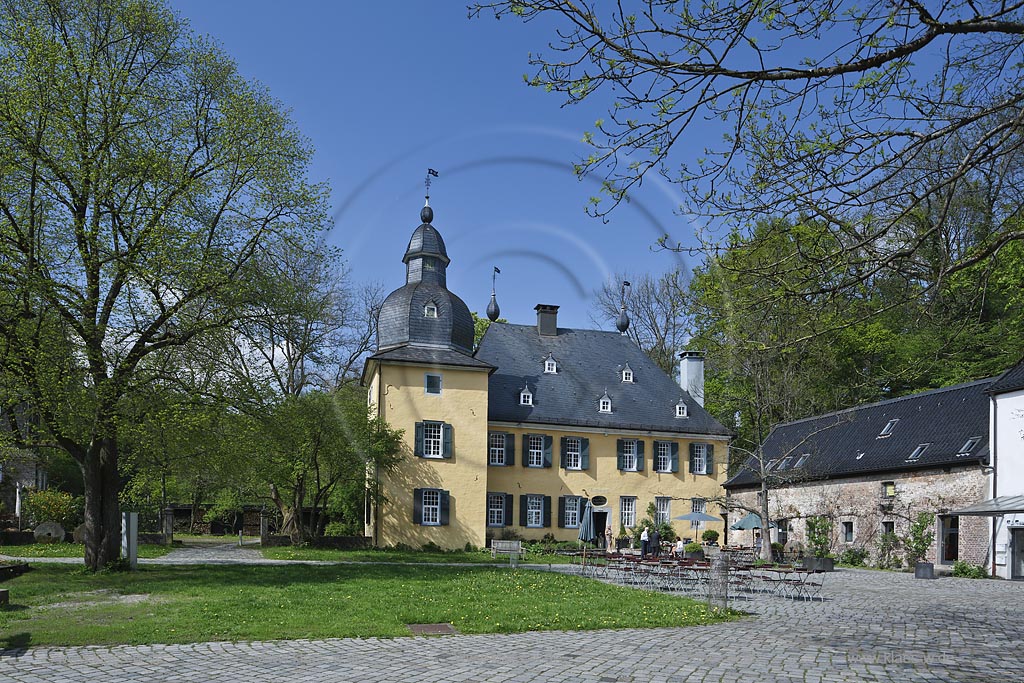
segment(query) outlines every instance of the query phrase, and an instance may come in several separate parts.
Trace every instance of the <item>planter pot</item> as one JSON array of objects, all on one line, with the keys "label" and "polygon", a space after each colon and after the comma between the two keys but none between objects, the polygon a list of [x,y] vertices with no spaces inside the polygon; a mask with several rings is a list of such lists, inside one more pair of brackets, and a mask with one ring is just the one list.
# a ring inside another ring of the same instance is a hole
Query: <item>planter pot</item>
[{"label": "planter pot", "polygon": [[617,538],[615,541],[615,546],[617,551],[620,551],[624,549],[630,548],[630,540],[627,538]]},{"label": "planter pot", "polygon": [[915,564],[915,579],[932,579],[936,578],[934,572],[934,564],[930,562],[924,562],[920,561]]},{"label": "planter pot", "polygon": [[703,550],[698,550],[691,552],[684,552],[684,559],[700,560],[705,560],[705,555]]},{"label": "planter pot", "polygon": [[824,557],[805,556],[803,559],[803,567],[809,571],[824,572],[834,572],[834,558]]}]

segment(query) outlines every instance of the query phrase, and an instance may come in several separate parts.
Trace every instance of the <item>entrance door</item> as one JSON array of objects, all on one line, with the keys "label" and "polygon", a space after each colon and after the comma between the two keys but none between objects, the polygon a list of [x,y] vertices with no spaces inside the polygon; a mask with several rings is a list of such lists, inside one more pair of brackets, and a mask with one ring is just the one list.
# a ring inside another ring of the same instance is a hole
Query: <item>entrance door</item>
[{"label": "entrance door", "polygon": [[602,549],[607,549],[608,540],[605,534],[608,522],[608,511],[594,511],[594,527],[595,533],[598,538],[597,543]]},{"label": "entrance door", "polygon": [[1024,579],[1024,528],[1011,528],[1012,560],[1010,578],[1015,579]]}]

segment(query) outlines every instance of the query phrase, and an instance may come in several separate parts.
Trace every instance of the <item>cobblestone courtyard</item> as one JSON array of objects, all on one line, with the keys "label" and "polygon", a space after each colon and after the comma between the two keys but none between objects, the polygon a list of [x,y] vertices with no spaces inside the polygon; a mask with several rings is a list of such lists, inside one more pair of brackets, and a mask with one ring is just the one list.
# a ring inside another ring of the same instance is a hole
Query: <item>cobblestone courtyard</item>
[{"label": "cobblestone courtyard", "polygon": [[1024,583],[943,578],[935,581],[915,581],[910,575],[845,569],[827,577],[824,602],[802,602],[771,596],[735,601],[733,605],[754,615],[741,621],[709,627],[589,632],[554,632],[499,635],[247,643],[206,643],[173,646],[44,648],[0,653],[0,681],[32,682],[79,681],[127,682],[176,681],[224,681],[254,683],[286,681],[454,681],[611,683],[618,681],[778,681],[782,682],[895,681],[991,682],[1024,680]]}]

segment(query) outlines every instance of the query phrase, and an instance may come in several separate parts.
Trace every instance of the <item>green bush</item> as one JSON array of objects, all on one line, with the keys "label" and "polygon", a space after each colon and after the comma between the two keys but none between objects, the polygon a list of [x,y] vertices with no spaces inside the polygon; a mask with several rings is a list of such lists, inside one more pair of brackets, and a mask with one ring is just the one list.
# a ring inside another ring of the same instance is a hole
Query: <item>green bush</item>
[{"label": "green bush", "polygon": [[988,571],[984,566],[971,564],[965,561],[957,560],[954,564],[952,575],[955,577],[977,579],[985,579],[990,577]]},{"label": "green bush", "polygon": [[347,536],[347,527],[346,523],[334,521],[327,524],[324,529],[324,536]]},{"label": "green bush", "polygon": [[848,548],[841,553],[839,561],[842,564],[853,566],[863,566],[869,554],[868,550],[864,548]]},{"label": "green bush", "polygon": [[46,522],[56,522],[60,524],[67,530],[72,529],[83,521],[84,501],[65,492],[54,490],[44,490],[40,491],[30,490],[25,497],[23,504],[23,515],[34,525]]},{"label": "green bush", "polygon": [[712,529],[708,529],[703,532],[701,536],[702,540],[706,543],[716,543],[719,538],[719,531]]},{"label": "green bush", "polygon": [[702,551],[702,547],[700,543],[696,542],[692,542],[684,545],[684,551],[688,553],[693,553],[697,552]]},{"label": "green bush", "polygon": [[883,533],[879,538],[877,544],[878,549],[877,560],[877,567],[883,569],[900,569],[902,566],[902,561],[899,555],[900,547],[900,538],[893,533]]},{"label": "green bush", "polygon": [[813,516],[807,518],[806,522],[807,528],[807,539],[808,547],[812,555],[816,557],[825,557],[829,555],[831,548],[831,540],[833,524],[830,518],[822,516]]},{"label": "green bush", "polygon": [[925,556],[934,538],[934,513],[923,512],[918,514],[910,527],[907,535],[903,540],[906,563],[911,568]]}]

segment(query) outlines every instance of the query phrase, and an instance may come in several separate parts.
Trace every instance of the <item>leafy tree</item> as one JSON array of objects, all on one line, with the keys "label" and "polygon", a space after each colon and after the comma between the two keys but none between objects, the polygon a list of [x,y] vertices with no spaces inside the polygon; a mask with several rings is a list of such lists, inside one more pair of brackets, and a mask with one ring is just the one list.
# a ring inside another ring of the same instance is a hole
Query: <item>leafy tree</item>
[{"label": "leafy tree", "polygon": [[[1024,88],[1018,51],[1024,13],[1021,4],[948,0],[926,4],[914,0],[820,3],[753,3],[742,0],[674,2],[639,0],[630,4],[551,0],[498,0],[476,4],[470,12],[551,21],[556,31],[549,53],[530,53],[536,72],[527,83],[562,94],[568,104],[607,96],[610,113],[585,138],[595,150],[577,165],[578,173],[604,173],[604,190],[616,206],[648,172],[660,173],[682,185],[687,211],[744,226],[766,219],[812,216],[828,230],[807,258],[830,273],[829,291],[852,291],[882,275],[914,280],[922,254],[934,268],[928,281],[934,284],[991,259],[1008,245],[1024,238],[1021,161]],[[982,184],[994,192],[985,232],[973,231],[956,206]],[[792,290],[793,296],[814,296],[814,277]],[[780,264],[765,264],[767,273]]]},{"label": "leafy tree", "polygon": [[119,546],[119,408],[150,380],[160,356],[175,348],[200,347],[209,335],[232,324],[246,305],[257,298],[256,257],[270,241],[301,244],[327,223],[326,189],[305,181],[311,150],[267,91],[245,81],[221,50],[196,36],[159,0],[10,0],[0,10],[0,63],[5,76],[0,86],[0,320],[7,405],[27,405],[35,428],[20,431],[22,438],[65,450],[81,465],[85,484],[86,566],[97,569],[118,558]]},{"label": "leafy tree", "polygon": [[[481,317],[475,312],[471,313],[474,325],[474,347],[477,346],[491,323],[489,319],[485,317]],[[494,322],[506,323],[509,321],[500,317]]]}]

